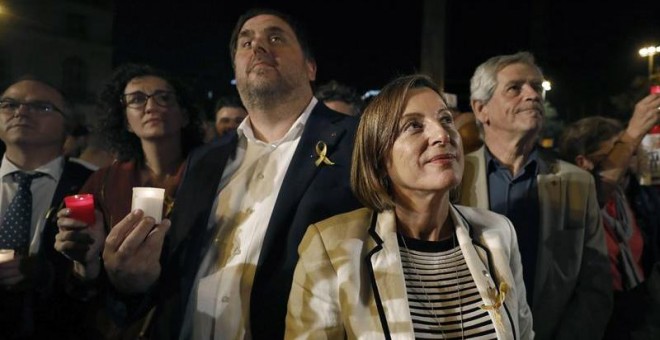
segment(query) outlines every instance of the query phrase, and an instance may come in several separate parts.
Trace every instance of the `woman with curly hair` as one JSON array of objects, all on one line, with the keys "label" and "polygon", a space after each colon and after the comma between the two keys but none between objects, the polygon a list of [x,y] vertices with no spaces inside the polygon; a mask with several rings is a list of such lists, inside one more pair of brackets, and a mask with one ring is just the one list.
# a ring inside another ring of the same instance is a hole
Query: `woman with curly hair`
[{"label": "woman with curly hair", "polygon": [[130,213],[133,187],[155,187],[164,188],[166,193],[165,216],[169,213],[189,152],[201,144],[203,135],[200,120],[190,92],[182,83],[164,72],[148,65],[126,64],[117,68],[99,97],[100,132],[107,140],[117,159],[113,164],[94,173],[85,184],[80,192],[93,194],[97,211],[95,224],[88,226],[83,222],[68,217],[68,209],[60,210],[58,224],[60,230],[56,238],[55,248],[74,261],[74,271],[84,279],[95,279],[102,270],[99,255],[102,250],[105,238],[110,229]]}]

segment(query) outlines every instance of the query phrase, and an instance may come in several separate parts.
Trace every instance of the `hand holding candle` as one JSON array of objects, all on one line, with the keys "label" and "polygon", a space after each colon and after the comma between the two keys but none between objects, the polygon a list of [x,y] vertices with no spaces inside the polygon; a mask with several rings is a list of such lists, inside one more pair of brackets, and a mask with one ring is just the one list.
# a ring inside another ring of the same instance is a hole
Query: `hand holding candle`
[{"label": "hand holding candle", "polygon": [[12,260],[14,257],[14,250],[12,249],[0,249],[0,263],[6,262]]},{"label": "hand holding candle", "polygon": [[151,216],[158,225],[162,221],[163,206],[165,194],[165,189],[148,187],[134,187],[133,190],[132,205],[131,210],[140,209],[144,212],[144,216]]},{"label": "hand holding candle", "polygon": [[73,195],[65,197],[64,200],[66,206],[69,210],[69,217],[78,220],[85,222],[89,225],[93,225],[95,221],[94,208],[94,199],[92,194],[80,194],[78,195]]}]

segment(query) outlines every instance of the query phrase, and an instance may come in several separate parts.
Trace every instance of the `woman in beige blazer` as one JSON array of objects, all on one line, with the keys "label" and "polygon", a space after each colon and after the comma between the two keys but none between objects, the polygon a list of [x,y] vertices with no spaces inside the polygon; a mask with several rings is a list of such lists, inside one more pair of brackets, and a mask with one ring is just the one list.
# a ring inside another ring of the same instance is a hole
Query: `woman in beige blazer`
[{"label": "woman in beige blazer", "polygon": [[451,114],[437,86],[427,76],[413,75],[398,78],[387,85],[365,110],[358,128],[354,150],[351,177],[352,189],[367,208],[332,217],[309,227],[299,247],[300,258],[296,268],[288,306],[286,338],[323,339],[410,339],[414,338],[457,339],[533,339],[531,314],[526,301],[516,234],[510,222],[503,216],[488,211],[452,205],[449,192],[459,184],[463,171],[462,145]]}]

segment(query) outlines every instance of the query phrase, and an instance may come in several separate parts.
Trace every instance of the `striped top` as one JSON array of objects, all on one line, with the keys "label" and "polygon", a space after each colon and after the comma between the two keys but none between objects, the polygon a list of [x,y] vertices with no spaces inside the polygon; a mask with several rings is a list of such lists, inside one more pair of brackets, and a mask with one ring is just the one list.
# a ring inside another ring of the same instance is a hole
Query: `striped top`
[{"label": "striped top", "polygon": [[486,311],[479,308],[483,303],[473,279],[470,273],[462,253],[454,238],[437,242],[417,240],[405,237],[405,242],[399,234],[399,244],[412,321],[416,339],[497,339],[493,322]]}]

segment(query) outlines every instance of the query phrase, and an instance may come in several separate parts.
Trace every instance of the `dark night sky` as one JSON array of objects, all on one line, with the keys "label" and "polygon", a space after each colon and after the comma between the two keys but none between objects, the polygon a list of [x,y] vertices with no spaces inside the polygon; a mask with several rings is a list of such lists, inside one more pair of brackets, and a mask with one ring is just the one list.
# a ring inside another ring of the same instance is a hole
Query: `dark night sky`
[{"label": "dark night sky", "polygon": [[[172,71],[184,77],[202,93],[208,90],[227,91],[232,74],[227,47],[230,32],[239,15],[254,4],[282,9],[300,19],[307,28],[318,62],[318,84],[333,78],[352,85],[362,91],[381,86],[396,75],[413,72],[419,69],[422,4],[420,0],[394,1],[345,1],[197,1],[175,2],[144,0],[116,2],[114,64],[129,61],[147,62]],[[660,46],[660,1],[640,1],[612,2],[616,6],[599,1],[546,0],[535,5],[520,1],[449,1],[447,7],[445,77],[445,91],[458,94],[461,109],[468,109],[469,80],[475,67],[490,56],[524,50],[532,51],[554,88],[547,96],[563,117],[570,120],[581,114],[608,114],[610,97],[626,90],[636,76],[647,76],[647,60],[638,55],[639,48],[652,43]]]}]

